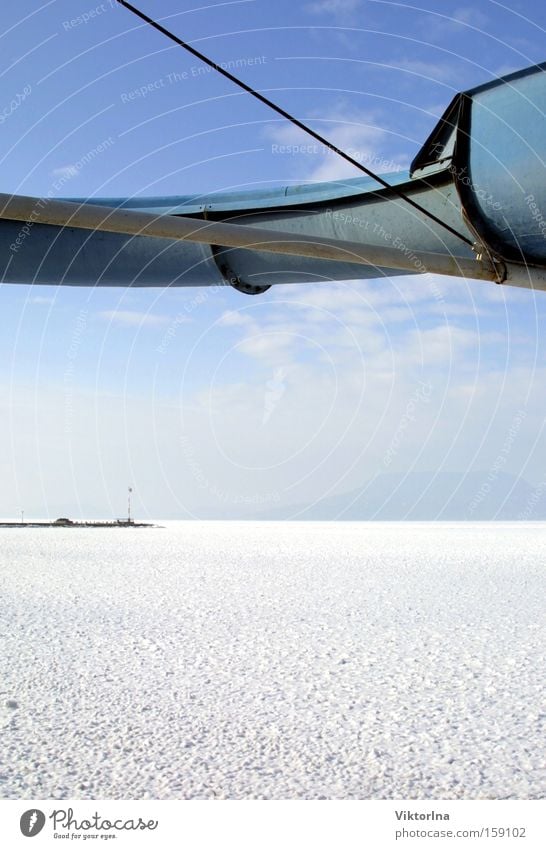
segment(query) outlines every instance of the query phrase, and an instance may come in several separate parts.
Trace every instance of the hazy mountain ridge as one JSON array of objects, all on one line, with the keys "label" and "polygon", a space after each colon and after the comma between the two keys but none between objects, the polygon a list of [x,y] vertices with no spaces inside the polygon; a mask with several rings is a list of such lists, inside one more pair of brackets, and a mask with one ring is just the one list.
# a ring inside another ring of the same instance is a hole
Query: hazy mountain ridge
[{"label": "hazy mountain ridge", "polygon": [[486,521],[491,520],[546,520],[546,485],[533,486],[523,479],[504,473],[493,475],[486,471],[461,474],[454,472],[414,472],[406,474],[381,474],[360,489],[321,499],[315,503],[280,507],[262,514],[259,518],[282,519],[335,520],[422,520]]}]

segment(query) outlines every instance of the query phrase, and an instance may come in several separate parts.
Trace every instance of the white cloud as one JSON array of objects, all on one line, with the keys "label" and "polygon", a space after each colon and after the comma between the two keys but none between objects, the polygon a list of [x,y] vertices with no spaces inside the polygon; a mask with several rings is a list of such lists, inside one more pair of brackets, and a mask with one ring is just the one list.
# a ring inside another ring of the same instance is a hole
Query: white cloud
[{"label": "white cloud", "polygon": [[228,327],[244,326],[249,324],[253,321],[247,312],[234,310],[230,310],[223,313],[216,323],[220,326],[230,326]]},{"label": "white cloud", "polygon": [[[370,113],[352,113],[349,117],[345,112],[340,108],[328,116],[321,115],[317,127],[320,133],[340,149],[374,173],[388,173],[408,169],[410,159],[404,154],[391,155],[389,151],[393,143],[392,137],[378,124],[382,123]],[[323,182],[355,178],[364,176],[361,171],[325,146],[313,140],[305,133],[292,125],[273,125],[267,129],[267,135],[274,140],[275,144],[271,149],[274,154],[286,157],[297,173],[299,182]]]},{"label": "white cloud", "polygon": [[292,350],[294,346],[295,340],[291,334],[284,332],[277,332],[260,329],[254,330],[238,346],[238,350],[242,353],[253,358],[277,365],[281,364],[285,365],[292,362]]},{"label": "white cloud", "polygon": [[28,299],[29,303],[39,305],[52,305],[55,301],[55,297],[51,296],[43,296],[39,295],[37,296],[33,296]]},{"label": "white cloud", "polygon": [[71,179],[78,176],[79,172],[78,168],[74,165],[70,164],[69,165],[63,166],[56,168],[51,172],[53,177],[60,179],[65,180]]},{"label": "white cloud", "polygon": [[445,63],[431,62],[407,58],[402,58],[395,60],[391,63],[391,67],[396,67],[413,75],[435,82],[452,82],[456,90],[459,90],[459,84],[460,78],[456,65],[453,61],[453,57],[450,57],[450,61]]},{"label": "white cloud", "polygon": [[505,63],[497,67],[493,72],[493,77],[501,77],[506,76],[518,70],[520,70],[521,66],[521,62],[515,62],[513,63]]},{"label": "white cloud", "polygon": [[469,330],[446,324],[442,324],[435,327],[424,329],[420,328],[410,330],[404,341],[405,357],[409,360],[420,362],[425,358],[436,366],[443,367],[453,361],[455,357],[459,358],[463,356],[464,352],[470,348],[478,349],[483,340],[482,335],[475,330]]},{"label": "white cloud", "polygon": [[[500,335],[481,308],[514,323],[521,311],[534,315],[534,302],[505,302],[503,288],[445,279],[440,304],[423,277],[282,288],[250,307],[252,322],[226,324],[233,332],[207,335],[190,355],[173,346],[157,357],[163,375],[177,375],[165,404],[151,388],[138,399],[126,394],[121,381],[118,396],[82,392],[68,362],[59,360],[60,389],[41,383],[24,392],[22,386],[4,386],[0,438],[14,448],[5,457],[2,492],[4,513],[47,499],[55,515],[77,515],[78,499],[105,515],[121,515],[125,482],[132,481],[147,510],[155,516],[208,506],[237,509],[245,516],[275,505],[279,497],[285,504],[312,500],[332,490],[345,491],[358,486],[383,468],[383,457],[412,404],[402,446],[389,470],[487,468],[502,447],[516,411],[525,405],[526,417],[507,463],[507,472],[525,468],[530,481],[544,466],[544,439],[533,446],[543,427],[543,370],[531,373],[541,329],[522,346],[511,323]],[[414,402],[416,387],[430,386],[429,400]],[[485,296],[489,289],[497,295],[496,305]],[[435,314],[439,306],[446,308],[444,321]],[[323,321],[309,321],[312,314],[323,315]],[[218,316],[224,315],[225,305],[218,305]],[[82,362],[86,374],[94,365]]]},{"label": "white cloud", "polygon": [[[348,308],[374,309],[405,306],[419,303],[443,306],[457,300],[466,300],[469,296],[469,281],[455,280],[430,274],[422,275],[404,275],[380,278],[373,280],[358,280],[312,285],[283,287],[282,296],[283,300],[296,300],[306,305],[332,311],[334,315]],[[423,306],[421,310],[429,307]]]},{"label": "white cloud", "polygon": [[[192,407],[192,421],[187,420],[193,450],[208,481],[215,481],[220,491],[246,494],[278,491],[286,502],[313,499],[332,489],[349,490],[382,469],[382,458],[411,402],[411,415],[405,435],[403,448],[390,470],[405,469],[416,463],[419,469],[440,468],[448,456],[447,468],[468,469],[490,425],[502,436],[526,391],[511,363],[494,374],[484,365],[483,352],[487,346],[496,352],[503,341],[486,333],[442,325],[383,335],[361,328],[355,335],[335,321],[328,327],[317,326],[314,339],[318,345],[305,350],[313,355],[303,361],[300,350],[290,369],[283,371],[283,390],[264,429],[263,412],[272,378],[279,366],[263,360],[263,367],[244,382],[216,383],[203,395],[201,407],[192,404],[191,396],[184,399],[184,406]],[[523,462],[530,441],[523,437],[514,449],[513,463]],[[304,308],[295,307],[304,331],[313,336]],[[417,387],[427,386],[426,399],[413,404]],[[271,307],[269,303],[263,328],[269,327]],[[260,360],[249,349],[248,354],[259,366]],[[240,436],[244,421],[244,440]]]},{"label": "white cloud", "polygon": [[459,23],[464,26],[468,26],[480,29],[480,31],[488,25],[489,21],[488,17],[474,6],[462,6],[455,9],[451,17],[454,18],[456,23]]},{"label": "white cloud", "polygon": [[337,18],[342,17],[350,16],[362,6],[362,0],[315,0],[315,2],[308,3],[304,8],[312,14],[321,15],[331,15]]},{"label": "white cloud", "polygon": [[[426,21],[427,36],[431,37],[448,38],[452,37],[456,32],[462,36],[470,30],[475,30],[488,34],[489,20],[487,16],[481,11],[472,6],[460,6],[451,13],[435,13],[429,10]],[[421,24],[426,24],[422,20]]]}]

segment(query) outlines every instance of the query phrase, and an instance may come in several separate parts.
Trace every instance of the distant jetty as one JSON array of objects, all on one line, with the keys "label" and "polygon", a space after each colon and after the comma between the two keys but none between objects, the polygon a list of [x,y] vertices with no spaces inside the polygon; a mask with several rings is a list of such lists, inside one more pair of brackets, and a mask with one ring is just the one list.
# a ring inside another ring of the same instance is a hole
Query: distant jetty
[{"label": "distant jetty", "polygon": [[161,527],[151,523],[135,522],[131,519],[120,519],[108,521],[74,521],[67,518],[60,518],[54,521],[24,521],[0,522],[0,528],[48,528],[52,527],[59,528],[144,528],[152,528]]}]

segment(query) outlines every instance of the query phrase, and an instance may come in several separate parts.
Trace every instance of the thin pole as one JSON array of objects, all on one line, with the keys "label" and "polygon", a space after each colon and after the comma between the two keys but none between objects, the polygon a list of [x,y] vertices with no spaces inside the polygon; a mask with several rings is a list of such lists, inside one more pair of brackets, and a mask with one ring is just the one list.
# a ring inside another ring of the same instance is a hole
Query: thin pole
[{"label": "thin pole", "polygon": [[131,497],[132,489],[130,486],[128,489],[128,524],[132,523],[131,522]]}]

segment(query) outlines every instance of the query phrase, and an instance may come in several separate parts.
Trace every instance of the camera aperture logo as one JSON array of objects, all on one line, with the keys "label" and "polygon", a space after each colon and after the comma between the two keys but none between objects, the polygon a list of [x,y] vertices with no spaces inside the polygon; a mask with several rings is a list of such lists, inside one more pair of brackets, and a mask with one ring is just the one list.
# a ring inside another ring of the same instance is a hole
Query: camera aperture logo
[{"label": "camera aperture logo", "polygon": [[23,813],[20,819],[20,828],[23,835],[27,837],[33,837],[39,834],[42,830],[45,824],[46,818],[44,813],[38,809],[30,809]]}]

